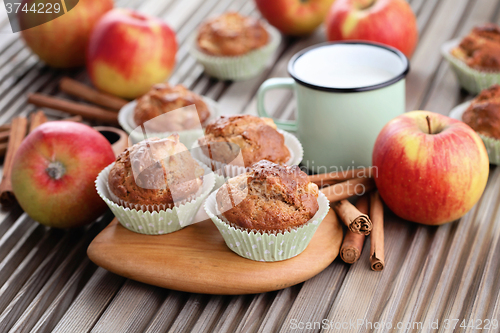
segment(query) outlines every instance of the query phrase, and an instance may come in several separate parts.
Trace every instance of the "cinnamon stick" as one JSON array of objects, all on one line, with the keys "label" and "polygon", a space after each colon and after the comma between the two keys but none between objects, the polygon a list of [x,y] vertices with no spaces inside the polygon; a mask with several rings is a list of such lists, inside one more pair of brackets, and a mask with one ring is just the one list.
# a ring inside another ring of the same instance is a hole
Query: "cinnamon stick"
[{"label": "cinnamon stick", "polygon": [[[355,263],[360,257],[362,251],[366,236],[363,234],[355,233],[348,229],[342,244],[340,252],[341,259],[345,262],[351,264]],[[356,203],[356,207],[361,213],[365,215],[369,213],[369,197],[367,194],[360,197]]]},{"label": "cinnamon stick", "polygon": [[345,200],[338,201],[331,204],[332,207],[336,212],[340,218],[348,228],[352,232],[360,234],[369,235],[372,229],[372,223],[368,215],[362,213],[353,205],[349,201]]},{"label": "cinnamon stick", "polygon": [[358,178],[346,181],[331,186],[325,187],[320,190],[326,196],[330,202],[334,202],[346,199],[353,196],[358,195],[362,195],[370,191],[375,188],[375,184],[372,178]]},{"label": "cinnamon stick", "polygon": [[378,191],[376,191],[371,194],[370,209],[370,215],[373,221],[373,227],[371,236],[370,259],[370,265],[372,270],[377,271],[382,271],[385,265],[384,258],[384,237],[383,204],[380,198]]},{"label": "cinnamon stick", "polygon": [[[0,126],[0,142],[8,140],[8,138],[10,134],[11,124],[9,123]],[[55,120],[56,121],[63,121],[82,122],[83,120],[84,119],[80,116],[73,116],[71,117]],[[0,156],[3,156],[5,152],[2,155],[1,147],[0,149]],[[2,144],[0,144],[0,148],[1,146],[2,148]]]},{"label": "cinnamon stick", "polygon": [[78,122],[82,122],[83,120],[81,116],[73,116],[71,117],[65,118],[57,120],[58,121],[65,121]]},{"label": "cinnamon stick", "polygon": [[8,140],[9,138],[10,132],[10,128],[9,130],[1,132],[0,133],[0,142],[4,142]]},{"label": "cinnamon stick", "polygon": [[29,120],[29,133],[31,133],[35,128],[48,121],[43,111],[40,110],[36,112],[31,114]]},{"label": "cinnamon stick", "polygon": [[7,149],[8,143],[6,142],[4,143],[0,143],[0,157],[3,157],[5,154]]},{"label": "cinnamon stick", "polygon": [[66,112],[74,115],[78,115],[88,119],[113,124],[118,124],[118,120],[117,113],[112,111],[108,111],[104,109],[70,101],[37,93],[33,93],[28,96],[28,102],[41,107],[46,107]]},{"label": "cinnamon stick", "polygon": [[7,146],[3,172],[2,180],[0,184],[0,202],[3,204],[7,204],[11,203],[16,200],[12,190],[11,177],[13,160],[16,153],[23,140],[26,135],[27,129],[27,119],[24,117],[17,117],[12,120],[9,141]]},{"label": "cinnamon stick", "polygon": [[366,168],[361,168],[348,170],[314,175],[309,176],[309,181],[321,186],[327,185],[342,181],[358,178],[373,178],[372,172],[373,174],[373,167],[368,167]]},{"label": "cinnamon stick", "polygon": [[60,80],[60,89],[70,95],[81,98],[89,102],[117,111],[121,109],[125,105],[129,102],[118,97],[104,93],[98,91],[88,86],[70,78],[65,77]]}]

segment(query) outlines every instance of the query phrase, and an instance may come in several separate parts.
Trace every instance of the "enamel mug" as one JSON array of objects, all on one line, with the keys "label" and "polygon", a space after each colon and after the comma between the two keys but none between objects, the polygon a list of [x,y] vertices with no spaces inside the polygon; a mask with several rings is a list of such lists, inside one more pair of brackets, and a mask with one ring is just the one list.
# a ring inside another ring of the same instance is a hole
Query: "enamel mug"
[{"label": "enamel mug", "polygon": [[274,120],[278,127],[296,133],[304,148],[304,158],[302,164],[313,172],[323,173],[344,170],[371,165],[373,146],[378,135],[385,124],[405,111],[405,78],[410,69],[408,59],[398,50],[384,45],[365,42],[350,41],[319,44],[305,49],[294,55],[289,62],[288,69],[291,78],[270,78],[262,84],[258,93],[258,111],[260,116],[269,118],[264,105],[264,96],[267,91],[273,89],[290,89],[294,91],[297,105],[296,121]]}]

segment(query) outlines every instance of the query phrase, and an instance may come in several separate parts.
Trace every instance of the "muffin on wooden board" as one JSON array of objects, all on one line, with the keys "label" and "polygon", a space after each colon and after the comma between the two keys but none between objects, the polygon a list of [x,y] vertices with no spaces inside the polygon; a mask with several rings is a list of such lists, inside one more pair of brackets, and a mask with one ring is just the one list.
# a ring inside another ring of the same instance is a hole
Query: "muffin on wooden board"
[{"label": "muffin on wooden board", "polygon": [[500,140],[500,85],[494,85],[488,89],[484,90],[473,100],[468,108],[464,113],[462,117],[464,122],[477,132],[482,135]]},{"label": "muffin on wooden board", "polygon": [[491,23],[475,27],[470,33],[470,34],[463,38],[459,45],[451,51],[452,55],[453,55],[464,62],[470,67],[478,70],[500,72],[500,27],[492,23]]},{"label": "muffin on wooden board", "polygon": [[[161,83],[153,86],[150,91],[138,99],[134,112],[134,121],[138,127],[156,117],[167,114],[166,118],[161,121],[156,131],[161,132],[166,132],[179,131],[200,128],[200,123],[203,125],[210,115],[210,111],[202,98],[182,85],[173,86],[167,83]],[[197,110],[183,110],[183,112],[168,112],[194,104]],[[147,127],[151,129],[153,124]]]},{"label": "muffin on wooden board", "polygon": [[253,166],[247,173],[239,175],[229,180],[220,188],[208,197],[204,206],[206,212],[217,227],[229,248],[237,254],[248,259],[271,262],[289,259],[299,254],[305,250],[317,229],[330,209],[328,200],[323,193],[319,192],[317,186],[309,182],[306,174],[296,166],[282,166],[266,161],[261,161]]},{"label": "muffin on wooden board", "polygon": [[139,143],[129,148],[119,155],[116,161],[101,171],[96,180],[96,189],[99,195],[106,203],[123,227],[137,233],[152,235],[159,235],[171,233],[196,222],[196,215],[199,209],[212,190],[215,184],[215,176],[209,168],[191,157],[190,153],[178,140],[178,135],[173,135],[165,139],[151,139]]},{"label": "muffin on wooden board", "polygon": [[198,48],[207,54],[217,56],[239,56],[264,46],[269,42],[269,34],[259,20],[251,17],[243,16],[236,12],[229,12],[204,22],[199,29],[197,39]]},{"label": "muffin on wooden board", "polygon": [[281,166],[265,160],[254,164],[249,172],[230,179],[217,192],[217,204],[219,210],[228,222],[244,229],[268,232],[276,231],[281,232],[301,226],[310,220],[318,210],[318,188],[316,184],[309,182],[308,177],[298,166]]},{"label": "muffin on wooden board", "polygon": [[[245,167],[248,167],[261,160],[267,160],[279,164],[285,164],[290,158],[290,150],[286,147],[284,136],[276,130],[277,128],[272,119],[266,118],[261,118],[249,115],[239,115],[235,116],[224,116],[207,125],[204,137],[200,138],[198,142],[204,154],[214,160],[226,163],[230,163],[238,152],[234,150],[240,147]],[[230,143],[229,146],[222,143]]]},{"label": "muffin on wooden board", "polygon": [[167,208],[173,207],[176,202],[180,202],[194,198],[202,187],[203,181],[204,169],[193,159],[185,146],[179,142],[178,133],[164,139],[154,138],[140,142],[128,148],[118,156],[116,161],[109,174],[108,182],[110,191],[118,199],[119,203],[130,208],[137,206],[146,206],[151,211],[162,207]]}]

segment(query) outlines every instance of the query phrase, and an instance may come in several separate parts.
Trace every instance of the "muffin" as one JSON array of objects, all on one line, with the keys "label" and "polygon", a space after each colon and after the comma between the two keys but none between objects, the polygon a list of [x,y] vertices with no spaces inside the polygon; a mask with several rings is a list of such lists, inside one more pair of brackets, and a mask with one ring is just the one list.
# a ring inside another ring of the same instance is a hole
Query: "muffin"
[{"label": "muffin", "polygon": [[199,29],[197,40],[197,45],[200,50],[206,54],[214,56],[221,56],[225,57],[240,56],[252,51],[260,48],[269,43],[269,34],[259,20],[249,17],[243,16],[236,12],[229,12],[220,16],[204,22]]},{"label": "muffin", "polygon": [[485,136],[499,140],[500,140],[500,85],[494,85],[488,89],[484,90],[473,100],[468,108],[464,113],[462,117],[464,122],[477,132]]},{"label": "muffin", "polygon": [[246,17],[234,12],[230,12],[204,22],[189,38],[189,52],[203,67],[206,74],[221,80],[245,80],[255,77],[264,71],[272,56],[280,44],[281,40],[281,34],[277,29],[265,23],[250,17]]},{"label": "muffin", "polygon": [[279,164],[285,164],[289,160],[291,155],[289,150],[285,144],[285,139],[283,135],[277,131],[277,128],[272,119],[266,118],[261,118],[249,115],[239,115],[235,116],[224,116],[207,125],[204,136],[197,141],[202,150],[204,155],[216,161],[224,163],[230,163],[238,154],[240,149],[242,154],[244,166],[249,167],[255,163],[263,160],[267,160]]},{"label": "muffin", "polygon": [[461,87],[470,93],[475,95],[495,84],[500,84],[500,27],[495,24],[489,23],[484,25],[475,27],[469,34],[461,40],[459,39],[446,42],[442,47],[441,51],[443,56],[450,64],[453,71],[456,75]]},{"label": "muffin", "polygon": [[[190,91],[182,85],[173,86],[166,83],[161,83],[153,86],[150,91],[138,99],[134,112],[134,121],[138,127],[156,117],[167,114],[159,120],[157,124],[148,124],[148,129],[152,131],[161,132],[167,132],[180,131],[199,128],[210,116],[210,112],[206,104],[200,96]],[[188,108],[179,112],[170,112],[193,104],[196,108]]]},{"label": "muffin", "polygon": [[465,63],[470,67],[476,70],[498,72],[500,71],[500,27],[492,23],[481,26],[475,27],[470,34],[465,37],[456,48],[452,49],[451,54]]},{"label": "muffin", "polygon": [[227,221],[235,226],[248,230],[254,230],[266,232],[282,232],[296,228],[308,222],[318,211],[318,188],[316,184],[309,182],[308,177],[298,166],[283,166],[264,160],[253,165],[248,173],[229,179],[227,183],[222,186],[217,193],[216,198],[218,209]]},{"label": "muffin", "polygon": [[204,169],[193,159],[185,146],[179,142],[178,133],[163,139],[154,138],[140,142],[128,148],[118,156],[108,175],[108,186],[113,200],[123,206],[150,211],[156,211],[168,208],[193,199],[199,194],[203,184]]},{"label": "muffin", "polygon": [[204,206],[205,210],[220,232],[228,247],[237,254],[247,259],[270,262],[284,260],[294,257],[305,250],[330,208],[328,200],[324,194],[319,191],[316,185],[308,181],[308,176],[296,166],[283,166],[267,161],[259,161],[248,172],[230,179],[217,191],[211,194],[207,199]]}]

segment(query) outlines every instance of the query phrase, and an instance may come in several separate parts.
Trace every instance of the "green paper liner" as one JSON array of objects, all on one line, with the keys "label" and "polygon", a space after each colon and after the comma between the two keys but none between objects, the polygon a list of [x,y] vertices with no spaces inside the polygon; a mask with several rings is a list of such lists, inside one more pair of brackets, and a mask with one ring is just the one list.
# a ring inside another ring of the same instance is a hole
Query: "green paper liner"
[{"label": "green paper liner", "polygon": [[500,165],[500,140],[493,138],[485,136],[479,133],[476,133],[480,136],[484,143],[488,154],[490,164],[499,165]]},{"label": "green paper liner", "polygon": [[[144,140],[144,136],[133,130],[138,127],[134,121],[134,111],[137,103],[135,99],[121,108],[118,115],[118,121],[120,125],[129,135],[131,142],[134,144]],[[192,129],[190,130],[178,131],[179,137],[179,141],[187,147],[191,147],[192,145],[199,137],[204,135],[204,129]],[[201,96],[210,111],[210,117],[205,122],[205,124],[218,118],[220,113],[218,103],[211,99],[204,96]],[[149,138],[150,137],[166,138],[175,132],[159,132],[161,133],[155,132],[147,133]]]},{"label": "green paper liner", "polygon": [[279,31],[270,25],[266,24],[264,25],[270,36],[270,42],[262,47],[240,56],[214,56],[206,54],[198,49],[196,40],[198,31],[191,35],[188,42],[190,46],[190,53],[199,63],[203,65],[206,74],[221,80],[244,80],[252,78],[261,73],[265,68],[268,61],[279,45],[281,41],[281,35]]},{"label": "green paper liner", "polygon": [[455,57],[450,53],[452,49],[459,45],[461,39],[456,39],[443,44],[441,51],[443,56],[450,64],[452,69],[456,75],[461,86],[471,94],[477,94],[483,90],[488,88],[495,84],[500,84],[500,72],[490,72],[477,70],[470,67],[463,61]]},{"label": "green paper liner", "polygon": [[119,221],[121,225],[131,231],[142,234],[153,235],[158,235],[167,234],[181,229],[191,224],[193,219],[201,206],[214,187],[216,176],[210,169],[201,163],[199,163],[205,170],[204,180],[201,192],[195,199],[181,204],[177,204],[172,208],[153,212],[127,208],[120,205],[112,201],[110,193],[108,189],[108,179],[109,173],[114,164],[114,162],[100,172],[95,182],[96,188],[99,195],[105,202]]},{"label": "green paper liner", "polygon": [[[204,164],[212,168],[216,174],[229,178],[235,177],[250,170],[250,167],[245,168],[245,166],[228,164],[211,159],[203,153],[201,149],[199,149],[198,141],[197,139],[191,147],[191,152],[194,158],[201,161]],[[290,154],[290,158],[285,165],[299,165],[303,158],[303,148],[299,140],[291,133],[278,129],[278,132],[284,135],[285,145],[289,150]]]},{"label": "green paper liner", "polygon": [[226,179],[225,177],[220,175],[216,173],[213,173],[215,177],[215,184],[213,190],[214,191],[218,190],[226,181]]},{"label": "green paper liner", "polygon": [[318,198],[319,209],[312,219],[305,224],[303,226],[282,232],[270,233],[261,232],[254,230],[247,230],[232,226],[228,223],[222,220],[217,209],[216,198],[216,190],[207,199],[203,208],[219,230],[227,245],[233,252],[245,258],[258,261],[271,262],[286,260],[296,256],[305,250],[320,224],[327,214],[330,208],[328,200],[325,195],[320,192]]},{"label": "green paper liner", "polygon": [[[486,136],[477,132],[476,132],[482,140],[484,144],[488,154],[490,164],[500,165],[500,140]],[[462,117],[464,112],[467,110],[471,103],[471,101],[468,101],[459,105],[452,109],[449,115],[450,117],[458,120],[463,121]]]}]

